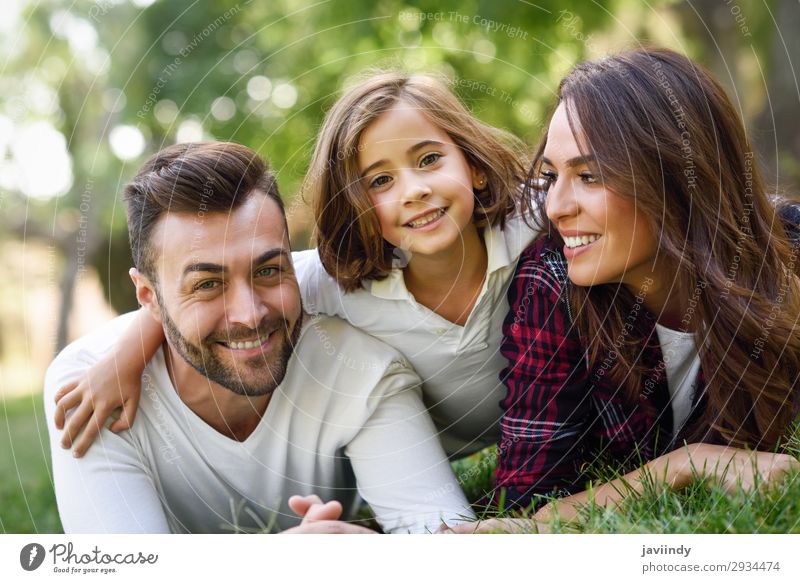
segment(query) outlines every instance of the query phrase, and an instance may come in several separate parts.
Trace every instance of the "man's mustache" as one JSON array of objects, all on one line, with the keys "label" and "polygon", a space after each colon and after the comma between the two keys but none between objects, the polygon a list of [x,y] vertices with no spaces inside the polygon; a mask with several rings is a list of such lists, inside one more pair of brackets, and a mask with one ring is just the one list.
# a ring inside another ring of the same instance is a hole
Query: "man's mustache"
[{"label": "man's mustache", "polygon": [[243,326],[234,326],[222,331],[217,331],[208,336],[206,340],[210,342],[222,342],[226,343],[247,340],[252,340],[257,337],[263,337],[279,329],[290,330],[290,324],[286,318],[267,316],[260,322],[256,328],[251,328]]}]

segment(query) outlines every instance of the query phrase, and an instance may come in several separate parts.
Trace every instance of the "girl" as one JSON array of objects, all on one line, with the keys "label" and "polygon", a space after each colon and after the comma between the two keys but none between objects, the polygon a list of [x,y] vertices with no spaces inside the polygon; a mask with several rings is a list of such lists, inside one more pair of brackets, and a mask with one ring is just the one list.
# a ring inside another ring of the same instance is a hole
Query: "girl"
[{"label": "girl", "polygon": [[[797,415],[800,359],[798,248],[790,245],[800,221],[799,208],[768,200],[738,114],[717,82],[688,58],[667,50],[639,49],[577,66],[560,84],[558,105],[530,170],[538,180],[540,207],[550,231],[523,253],[509,293],[510,311],[505,321],[502,351],[509,364],[502,374],[507,388],[496,486],[506,489],[506,502],[521,508],[540,505],[546,495],[568,496],[541,509],[535,518],[574,517],[576,504],[588,500],[582,469],[599,456],[644,466],[623,477],[595,488],[591,496],[598,505],[614,505],[630,487],[640,492],[645,474],[661,485],[679,488],[698,476],[720,478],[726,488],[772,480],[799,464],[793,457],[773,453]],[[516,521],[483,522],[479,530],[529,528]],[[457,529],[472,533],[474,525]]]},{"label": "girl", "polygon": [[[527,215],[521,186],[525,178],[521,143],[509,134],[483,124],[470,114],[442,81],[430,76],[389,73],[374,74],[348,91],[330,110],[322,127],[303,190],[313,201],[318,249],[295,254],[295,265],[306,310],[340,316],[400,350],[422,377],[424,397],[449,455],[466,455],[496,441],[502,391],[499,374],[504,362],[499,352],[502,322],[508,309],[506,291],[521,251],[533,240],[534,232],[521,217]],[[77,456],[85,451],[109,413],[122,404],[124,415],[110,427],[115,431],[128,427],[135,413],[143,364],[164,340],[161,329],[143,315],[113,357],[97,366],[81,384],[64,387],[59,404],[56,423],[63,424],[65,411],[77,406],[66,427],[63,443],[68,448],[82,426],[88,426],[74,446]],[[341,355],[342,366],[370,367],[369,355]]]}]

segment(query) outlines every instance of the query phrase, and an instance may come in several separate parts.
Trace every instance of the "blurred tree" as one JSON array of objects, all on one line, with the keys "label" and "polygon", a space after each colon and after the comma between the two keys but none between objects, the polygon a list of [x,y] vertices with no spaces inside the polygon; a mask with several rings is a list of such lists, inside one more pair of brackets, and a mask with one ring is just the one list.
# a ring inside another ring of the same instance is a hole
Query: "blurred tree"
[{"label": "blurred tree", "polygon": [[2,110],[18,124],[24,121],[12,111],[31,100],[32,85],[43,86],[56,96],[56,107],[46,113],[27,112],[21,117],[44,118],[65,135],[72,166],[72,186],[64,196],[36,201],[13,189],[0,199],[2,235],[55,241],[64,259],[60,282],[63,306],[58,344],[64,345],[75,282],[88,264],[97,269],[113,308],[124,312],[135,305],[127,270],[131,264],[120,191],[147,155],[178,140],[223,139],[248,144],[269,160],[287,199],[295,242],[310,233],[308,214],[294,199],[324,113],[347,81],[368,67],[391,66],[442,72],[453,81],[453,88],[484,121],[510,130],[532,143],[538,140],[559,79],[575,62],[648,39],[689,53],[715,70],[729,87],[738,88],[744,114],[754,122],[761,154],[784,180],[798,180],[799,137],[792,123],[799,99],[793,65],[798,55],[798,5],[791,0],[736,3],[713,0],[639,2],[635,0],[542,0],[538,2],[482,0],[363,0],[299,1],[194,0],[186,3],[157,1],[142,9],[147,0],[79,0],[69,3],[53,0],[28,4],[24,29],[14,32],[17,45],[0,71],[0,86],[6,91]]}]

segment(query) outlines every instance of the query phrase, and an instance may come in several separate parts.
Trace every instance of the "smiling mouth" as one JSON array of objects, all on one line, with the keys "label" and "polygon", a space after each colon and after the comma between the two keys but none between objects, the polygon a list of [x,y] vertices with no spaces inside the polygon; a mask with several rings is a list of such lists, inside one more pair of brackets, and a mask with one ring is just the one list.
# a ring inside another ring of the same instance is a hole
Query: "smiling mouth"
[{"label": "smiling mouth", "polygon": [[232,350],[246,350],[260,347],[267,342],[272,334],[272,332],[268,333],[268,334],[261,336],[254,340],[240,341],[235,341],[227,343],[223,342],[218,343]]},{"label": "smiling mouth", "polygon": [[588,245],[598,240],[602,236],[598,235],[583,235],[585,236],[567,237],[562,237],[566,246],[571,249],[577,248]]},{"label": "smiling mouth", "polygon": [[420,228],[425,226],[441,218],[446,212],[448,208],[443,208],[441,209],[436,209],[425,215],[415,220],[409,222],[404,225],[405,227],[416,228]]}]

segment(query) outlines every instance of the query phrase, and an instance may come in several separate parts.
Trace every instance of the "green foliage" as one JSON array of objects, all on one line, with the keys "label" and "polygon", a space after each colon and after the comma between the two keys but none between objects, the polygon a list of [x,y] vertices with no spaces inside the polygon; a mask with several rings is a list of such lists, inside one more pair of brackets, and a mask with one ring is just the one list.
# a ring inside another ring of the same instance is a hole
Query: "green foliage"
[{"label": "green foliage", "polygon": [[50,468],[49,444],[41,395],[18,398],[0,402],[0,501],[0,533],[58,533],[62,532],[55,501]]}]

